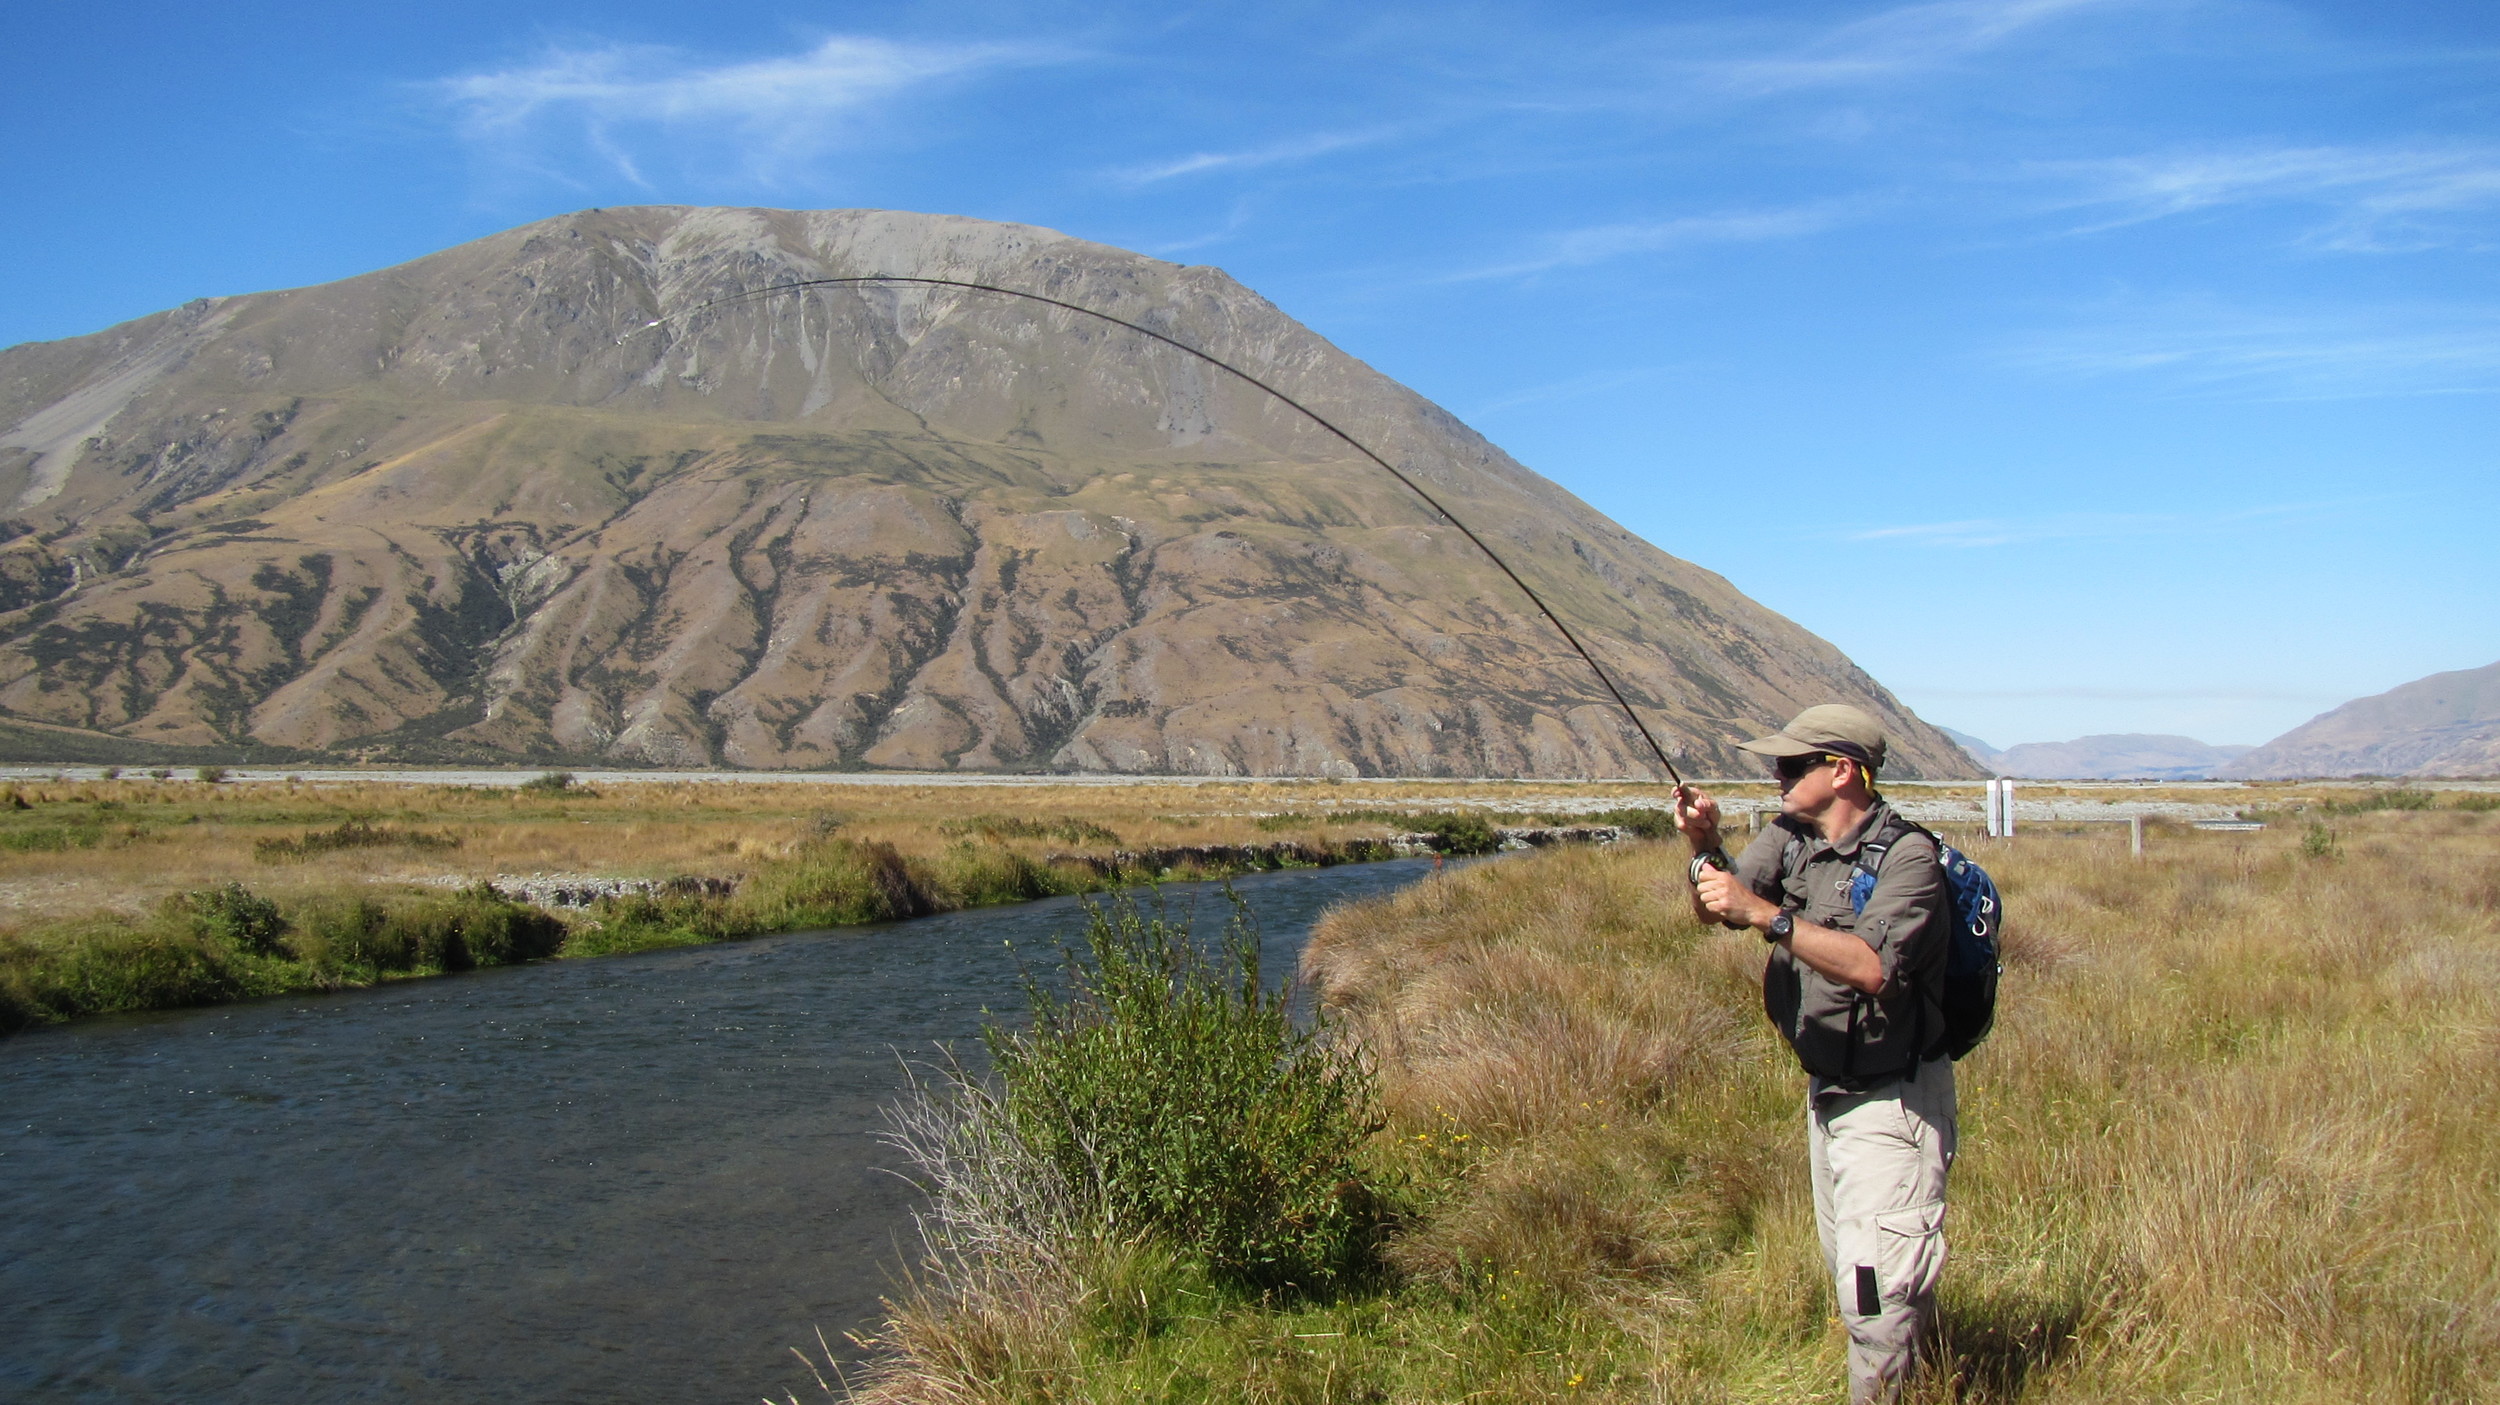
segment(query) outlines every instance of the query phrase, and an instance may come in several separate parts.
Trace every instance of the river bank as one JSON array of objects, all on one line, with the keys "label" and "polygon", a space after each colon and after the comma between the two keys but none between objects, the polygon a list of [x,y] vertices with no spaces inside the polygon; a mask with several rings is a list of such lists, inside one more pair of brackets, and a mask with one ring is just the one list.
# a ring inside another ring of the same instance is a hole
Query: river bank
[{"label": "river bank", "polygon": [[[869,1331],[907,1263],[915,1192],[877,1136],[905,1069],[946,1044],[975,1056],[986,1013],[1019,1007],[1022,976],[1086,923],[1074,899],[1052,899],[843,932],[797,934],[592,961],[545,962],[340,993],[78,1022],[0,1042],[0,1270],[0,1398],[245,1405],[351,1400],[387,1405],[749,1404],[814,1389],[791,1349],[829,1339],[857,1369],[845,1332]],[[1427,859],[1248,875],[1231,885],[1257,915],[1273,972],[1290,971],[1310,922],[1328,904],[1388,892],[1431,871]],[[1160,896],[1173,912],[1229,909],[1214,886],[1166,885]]]},{"label": "river bank", "polygon": [[[1974,845],[2007,894],[2006,974],[1997,1032],[1960,1070],[1963,1142],[1954,1178],[1938,1369],[1915,1393],[1920,1401],[2272,1400],[2425,1402],[2481,1398],[2500,1365],[2500,1092],[2482,1072],[2500,1049],[2500,986],[2468,975],[2500,965],[2500,818],[2479,797],[2402,795],[2322,807],[2254,832],[2165,829],[2134,859],[2122,834],[2084,827]],[[1395,1199],[1377,1276],[1298,1296],[1247,1293],[1145,1239],[1067,1245],[1020,1287],[990,1282],[959,1300],[942,1278],[902,1304],[874,1400],[1208,1400],[1760,1402],[1842,1398],[1842,1340],[1816,1245],[1798,1119],[1801,1077],[1758,1013],[1759,939],[1693,923],[1671,848],[1560,851],[1447,874],[1324,919],[1305,952],[1304,973],[1377,1072],[1381,1117],[1360,1178]]]},{"label": "river bank", "polygon": [[156,778],[67,780],[0,788],[0,892],[17,910],[0,935],[0,1033],[68,1019],[347,988],[545,958],[578,958],[869,923],[1155,883],[1566,842],[1604,843],[1664,826],[1656,810],[1590,808],[1612,793],[1594,786],[1559,816],[1363,806],[1361,789],[1335,786],[874,788],[850,809],[824,808],[822,788],[739,783],[595,787],[560,774],[495,788]]}]

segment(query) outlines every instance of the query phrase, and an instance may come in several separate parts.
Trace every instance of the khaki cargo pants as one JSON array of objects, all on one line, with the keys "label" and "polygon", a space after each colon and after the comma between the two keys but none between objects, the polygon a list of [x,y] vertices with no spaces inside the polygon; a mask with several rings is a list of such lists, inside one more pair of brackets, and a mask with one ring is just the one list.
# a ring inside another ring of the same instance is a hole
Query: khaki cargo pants
[{"label": "khaki cargo pants", "polygon": [[1921,1064],[1915,1079],[1899,1080],[1861,1095],[1834,1091],[1809,1100],[1807,1120],[1818,1235],[1849,1337],[1848,1368],[1853,1403],[1890,1399],[1915,1364],[1919,1336],[1932,1320],[1934,1293],[1947,1252],[1943,1228],[1946,1180],[1957,1142],[1954,1064],[1947,1058]]}]

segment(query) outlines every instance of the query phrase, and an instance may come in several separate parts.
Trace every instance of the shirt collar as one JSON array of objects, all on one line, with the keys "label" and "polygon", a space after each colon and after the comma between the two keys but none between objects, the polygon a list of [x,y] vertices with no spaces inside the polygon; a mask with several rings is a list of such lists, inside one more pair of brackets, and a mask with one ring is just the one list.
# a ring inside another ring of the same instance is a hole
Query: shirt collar
[{"label": "shirt collar", "polygon": [[1842,858],[1853,858],[1867,838],[1877,832],[1889,811],[1888,803],[1879,794],[1858,824],[1836,841],[1825,841],[1818,848]]}]

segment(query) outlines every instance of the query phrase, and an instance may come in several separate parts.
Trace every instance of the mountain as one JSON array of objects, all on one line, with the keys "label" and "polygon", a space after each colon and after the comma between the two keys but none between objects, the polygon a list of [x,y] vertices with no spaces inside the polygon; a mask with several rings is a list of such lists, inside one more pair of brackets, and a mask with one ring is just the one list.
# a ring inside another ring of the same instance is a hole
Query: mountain
[{"label": "mountain", "polygon": [[[1392,479],[1272,397],[1153,340],[1062,309],[970,290],[892,285],[807,290],[707,308],[715,298],[801,279],[873,273],[945,277],[1029,290],[1129,319],[1224,358],[1310,405],[1441,494],[1571,621],[1697,773],[1755,773],[1733,743],[1817,700],[1853,701],[1886,719],[1902,775],[1968,776],[1967,759],[1830,645],[1617,526],[1426,401],[1324,341],[1218,270],[1166,263],[1037,228],[900,212],[652,208],[583,211],[326,286],[198,301],[89,336],[0,352],[0,746],[19,754],[177,747],[340,759],[1241,774],[1646,774],[1637,744],[1582,663],[1489,562]],[[1716,513],[1697,465],[1693,515]]]},{"label": "mountain", "polygon": [[2212,746],[2184,736],[2157,734],[2108,734],[2088,736],[2065,742],[2019,744],[1981,760],[1999,775],[2046,779],[2130,779],[2185,780],[2203,779],[2252,749],[2244,745]]},{"label": "mountain", "polygon": [[1938,727],[1939,731],[1958,746],[1984,771],[1993,771],[1995,758],[1999,755],[1998,750],[1980,738],[1948,727]]},{"label": "mountain", "polygon": [[2500,775],[2500,662],[2482,668],[2439,673],[2340,706],[2268,742],[2232,764],[2223,774],[2236,778],[2277,779],[2363,775],[2450,777]]}]

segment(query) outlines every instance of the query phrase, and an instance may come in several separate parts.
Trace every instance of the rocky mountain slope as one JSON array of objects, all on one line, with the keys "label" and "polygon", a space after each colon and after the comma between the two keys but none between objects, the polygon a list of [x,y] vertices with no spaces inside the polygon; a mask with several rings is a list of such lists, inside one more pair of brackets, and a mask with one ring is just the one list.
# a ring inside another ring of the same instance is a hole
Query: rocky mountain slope
[{"label": "rocky mountain slope", "polygon": [[2482,668],[2440,673],[2340,706],[2265,744],[2230,765],[2221,774],[2236,778],[2271,779],[2365,775],[2429,777],[2500,776],[2500,662]]},{"label": "rocky mountain slope", "polygon": [[966,290],[849,286],[692,311],[722,294],[815,276],[903,272],[1026,288],[1141,322],[1253,370],[1430,483],[1569,617],[1700,773],[1756,772],[1730,743],[1818,699],[1857,701],[1896,729],[1897,774],[1968,775],[1968,760],[1829,645],[1622,530],[1418,396],[1347,356],[1214,268],[1177,266],[1030,227],[892,212],[637,208],[563,216],[335,285],[200,301],[83,338],[0,350],[0,743],[21,755],[155,754],[164,746],[376,759],[1286,774],[1645,774],[1635,741],[1584,668],[1489,564],[1402,488],[1283,405],[1179,352],[1076,314]]}]

